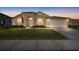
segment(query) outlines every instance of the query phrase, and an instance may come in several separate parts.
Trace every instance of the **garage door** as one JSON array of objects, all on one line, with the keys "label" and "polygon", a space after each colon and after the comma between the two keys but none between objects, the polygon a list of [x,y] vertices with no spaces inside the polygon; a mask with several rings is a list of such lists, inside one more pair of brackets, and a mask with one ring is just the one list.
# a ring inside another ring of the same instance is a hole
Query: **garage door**
[{"label": "garage door", "polygon": [[67,27],[68,23],[68,19],[50,19],[50,22],[49,26],[52,27]]}]

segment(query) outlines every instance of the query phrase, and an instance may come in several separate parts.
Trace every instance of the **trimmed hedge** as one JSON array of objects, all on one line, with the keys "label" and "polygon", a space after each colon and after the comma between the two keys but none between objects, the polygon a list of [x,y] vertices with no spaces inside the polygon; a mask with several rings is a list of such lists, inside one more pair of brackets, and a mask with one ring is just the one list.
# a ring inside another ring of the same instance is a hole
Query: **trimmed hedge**
[{"label": "trimmed hedge", "polygon": [[42,25],[36,25],[34,26],[30,27],[32,28],[46,28],[46,26]]},{"label": "trimmed hedge", "polygon": [[70,28],[76,29],[79,28],[79,25],[68,25],[69,29]]},{"label": "trimmed hedge", "polygon": [[24,26],[20,25],[15,25],[10,28],[26,28]]}]

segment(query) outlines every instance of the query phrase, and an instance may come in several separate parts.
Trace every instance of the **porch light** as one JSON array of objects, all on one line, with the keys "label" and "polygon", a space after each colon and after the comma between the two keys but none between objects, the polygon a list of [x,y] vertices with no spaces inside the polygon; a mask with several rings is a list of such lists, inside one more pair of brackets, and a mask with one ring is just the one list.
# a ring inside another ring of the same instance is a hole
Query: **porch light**
[{"label": "porch light", "polygon": [[30,20],[32,20],[31,16],[29,19]]}]

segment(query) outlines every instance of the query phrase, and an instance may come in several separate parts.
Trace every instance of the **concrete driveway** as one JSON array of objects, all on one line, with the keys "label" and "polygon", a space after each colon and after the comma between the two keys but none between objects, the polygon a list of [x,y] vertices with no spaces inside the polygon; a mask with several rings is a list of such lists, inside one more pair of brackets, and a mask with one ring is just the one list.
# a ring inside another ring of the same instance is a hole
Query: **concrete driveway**
[{"label": "concrete driveway", "polygon": [[68,50],[79,50],[79,37],[78,39],[79,35],[79,31],[77,30],[66,28],[52,28],[55,30],[61,33],[70,38],[70,40],[0,40],[0,50],[3,51],[29,51],[27,50],[31,51],[29,50],[34,51],[40,51],[38,50],[42,51],[40,50],[45,51],[55,51],[53,50],[57,51],[61,50],[59,51]]},{"label": "concrete driveway", "polygon": [[59,32],[64,35],[71,39],[72,40],[79,40],[79,30],[68,28],[52,28],[56,31]]}]

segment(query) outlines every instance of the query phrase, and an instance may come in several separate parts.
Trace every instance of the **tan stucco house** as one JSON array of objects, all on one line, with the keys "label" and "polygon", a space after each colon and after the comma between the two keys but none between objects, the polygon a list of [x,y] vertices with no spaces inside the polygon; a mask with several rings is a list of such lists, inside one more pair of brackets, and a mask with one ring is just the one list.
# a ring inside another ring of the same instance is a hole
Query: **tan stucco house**
[{"label": "tan stucco house", "polygon": [[48,15],[42,12],[22,12],[21,14],[17,15],[16,16],[12,18],[12,25],[21,25],[25,27],[31,27],[37,25],[43,25],[47,27],[67,27],[69,22],[69,19],[71,19],[66,17],[52,16]]}]

